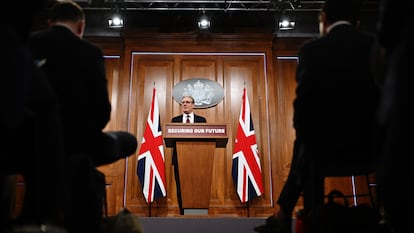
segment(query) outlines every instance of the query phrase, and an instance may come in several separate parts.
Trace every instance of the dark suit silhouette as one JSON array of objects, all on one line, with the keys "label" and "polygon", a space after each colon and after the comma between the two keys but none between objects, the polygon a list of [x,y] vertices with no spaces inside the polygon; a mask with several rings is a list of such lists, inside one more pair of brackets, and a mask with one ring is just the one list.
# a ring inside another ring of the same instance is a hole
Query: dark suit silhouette
[{"label": "dark suit silhouette", "polygon": [[[95,165],[109,164],[121,158],[132,154],[136,148],[136,139],[125,133],[115,133],[111,132],[111,135],[101,132],[110,120],[111,108],[107,87],[107,83],[104,59],[102,52],[99,48],[86,41],[79,38],[66,27],[58,25],[32,35],[31,42],[31,47],[34,55],[37,60],[43,60],[45,63],[43,69],[57,93],[61,107],[61,113],[63,120],[65,136],[65,147],[68,154],[88,154]],[[119,147],[126,150],[114,155],[113,151]],[[114,138],[121,138],[129,143],[118,143]],[[130,147],[124,145],[130,143]]]},{"label": "dark suit silhouette", "polygon": [[[298,169],[306,169],[295,174],[300,176],[306,174],[307,165],[310,159],[325,162],[341,163],[345,166],[372,161],[372,150],[375,128],[375,116],[379,91],[370,72],[370,56],[373,40],[372,36],[359,32],[351,25],[340,25],[333,28],[326,36],[303,45],[299,53],[299,63],[297,69],[297,81],[296,98],[294,102],[294,125],[296,132],[296,138],[291,170],[294,172]],[[292,210],[303,189],[305,176],[299,179],[303,181],[299,187],[295,181],[298,177],[289,178],[283,189],[278,202]],[[305,208],[307,203],[319,203],[323,200],[307,200],[305,195]],[[314,190],[323,190],[323,188],[314,188],[323,184],[310,184]],[[323,198],[322,192],[317,198]]]},{"label": "dark suit silhouette", "polygon": [[[44,75],[35,64],[27,45],[35,16],[41,12],[46,4],[46,0],[25,1],[26,6],[22,8],[20,20],[12,20],[14,12],[9,10],[2,12],[6,23],[2,29],[3,57],[0,64],[2,72],[1,76],[0,95],[3,104],[0,110],[0,129],[2,136],[0,143],[1,152],[0,161],[0,232],[12,231],[12,229],[4,229],[12,226],[10,220],[17,224],[62,224],[62,219],[58,216],[62,213],[63,191],[61,184],[63,177],[63,158],[62,131],[58,105],[55,93]],[[23,175],[24,181],[24,196],[22,212],[14,219],[16,184],[15,174]],[[12,1],[3,3],[2,8],[7,9],[15,9],[21,6],[21,2]]]},{"label": "dark suit silhouette", "polygon": [[111,105],[108,90],[103,52],[96,46],[87,41],[82,39],[85,17],[81,7],[74,2],[67,1],[63,2],[57,2],[51,7],[49,18],[51,24],[49,28],[34,33],[30,39],[30,47],[35,59],[43,63],[42,69],[57,95],[63,125],[65,154],[66,158],[67,190],[67,196],[65,218],[65,222],[70,232],[96,232],[102,222],[105,191],[105,176],[95,168],[101,165],[109,164],[134,153],[137,146],[136,137],[126,132],[102,132],[110,119],[111,111]]},{"label": "dark suit silhouette", "polygon": [[63,26],[54,26],[46,30],[34,34],[31,39],[31,48],[36,59],[45,61],[43,69],[58,94],[64,126],[65,134],[65,144],[68,154],[90,152],[95,155],[95,150],[100,147],[100,142],[102,139],[102,131],[110,119],[111,107],[109,100],[105,70],[104,58],[101,50],[86,41],[79,38],[67,28]]},{"label": "dark suit silhouette", "polygon": [[410,9],[411,2],[407,1],[400,1],[382,0],[379,17],[378,39],[385,50],[387,55],[387,72],[384,76],[384,82],[379,115],[379,121],[384,133],[384,137],[380,147],[380,152],[383,157],[379,171],[377,189],[377,196],[384,211],[386,221],[390,227],[390,231],[396,233],[404,232],[411,224],[412,219],[410,214],[405,214],[406,210],[409,210],[413,208],[414,183],[411,163],[407,163],[406,156],[407,152],[411,154],[413,138],[412,133],[414,118],[411,108],[412,104],[412,67],[410,62],[414,49],[413,17],[410,10],[405,10],[401,11],[401,9]]},{"label": "dark suit silhouette", "polygon": [[[296,138],[291,170],[296,172],[294,176],[306,174],[307,165],[311,159],[328,163],[340,163],[346,166],[359,163],[372,162],[372,155],[374,134],[376,125],[375,120],[379,91],[370,72],[370,64],[371,48],[375,37],[356,30],[352,25],[344,24],[335,27],[324,37],[309,42],[303,45],[299,52],[299,60],[296,77],[297,81],[296,97],[294,101],[294,127],[296,131]],[[290,177],[283,189],[278,202],[292,210],[303,189],[305,176],[298,179],[304,181],[298,186],[296,181],[299,177],[294,177],[292,181]],[[315,187],[323,184],[311,184],[315,190],[324,190]],[[323,200],[310,200],[311,203],[319,203]],[[297,173],[297,169],[306,169]],[[318,198],[323,198],[323,194],[319,194]],[[305,208],[307,203],[305,198]]]},{"label": "dark suit silhouette", "polygon": [[379,91],[371,71],[371,51],[374,41],[374,36],[358,30],[354,26],[358,19],[359,12],[356,1],[327,0],[320,15],[324,36],[308,41],[299,48],[296,76],[297,85],[296,90],[296,97],[293,104],[294,108],[293,124],[296,134],[290,171],[277,201],[280,208],[276,214],[268,218],[266,224],[255,228],[259,232],[291,232],[293,210],[303,192],[305,215],[315,206],[320,205],[324,199],[324,180],[315,168],[321,164],[328,164],[342,165],[347,167],[371,162],[373,158],[374,135],[376,127],[375,118],[378,102]]}]

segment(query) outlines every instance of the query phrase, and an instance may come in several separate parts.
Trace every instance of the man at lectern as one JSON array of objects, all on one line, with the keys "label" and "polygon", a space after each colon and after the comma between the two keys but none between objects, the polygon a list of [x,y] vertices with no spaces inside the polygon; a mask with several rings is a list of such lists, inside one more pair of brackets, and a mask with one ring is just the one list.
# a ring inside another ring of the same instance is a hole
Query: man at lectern
[{"label": "man at lectern", "polygon": [[172,122],[175,123],[206,123],[206,118],[202,116],[194,114],[193,110],[194,104],[194,98],[191,96],[183,96],[181,103],[182,112],[183,113],[179,115],[172,118]]},{"label": "man at lectern", "polygon": [[[193,110],[194,104],[194,98],[191,96],[183,96],[181,102],[182,114],[179,115],[172,118],[171,122],[174,123],[205,123],[207,122],[205,117],[198,115],[194,114]],[[176,182],[177,193],[177,197],[180,211],[180,214],[183,215],[184,213],[182,206],[181,190],[179,178],[179,172],[177,164],[177,153],[176,148],[174,145],[172,159],[172,164],[174,167],[174,174]]]}]

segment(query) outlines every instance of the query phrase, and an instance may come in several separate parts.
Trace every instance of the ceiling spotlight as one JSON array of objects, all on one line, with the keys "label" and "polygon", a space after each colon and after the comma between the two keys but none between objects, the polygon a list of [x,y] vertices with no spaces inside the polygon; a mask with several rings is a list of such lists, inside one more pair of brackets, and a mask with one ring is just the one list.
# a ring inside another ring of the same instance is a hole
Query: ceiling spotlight
[{"label": "ceiling spotlight", "polygon": [[124,21],[123,17],[119,14],[114,14],[114,16],[113,14],[109,20],[108,18],[108,26],[111,28],[122,28],[124,25]]},{"label": "ceiling spotlight", "polygon": [[278,21],[278,29],[281,30],[291,30],[295,28],[295,22],[290,15],[288,15],[284,12],[283,11]]},{"label": "ceiling spotlight", "polygon": [[199,18],[198,23],[198,28],[201,30],[208,30],[210,28],[211,24],[211,22],[208,16],[204,14]]},{"label": "ceiling spotlight", "polygon": [[278,26],[279,26],[279,30],[291,30],[295,28],[295,22],[293,21],[287,20],[289,19],[283,19],[285,20],[280,20]]}]

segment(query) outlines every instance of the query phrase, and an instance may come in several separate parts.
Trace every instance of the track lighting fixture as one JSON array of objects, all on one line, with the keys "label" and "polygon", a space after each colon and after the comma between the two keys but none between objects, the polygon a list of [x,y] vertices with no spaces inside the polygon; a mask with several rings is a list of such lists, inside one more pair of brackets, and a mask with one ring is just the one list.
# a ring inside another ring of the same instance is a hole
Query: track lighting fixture
[{"label": "track lighting fixture", "polygon": [[279,30],[291,30],[295,28],[295,23],[294,21],[290,21],[286,19],[284,20],[279,21]]},{"label": "track lighting fixture", "polygon": [[122,5],[119,5],[124,1],[114,0],[114,4],[112,10],[111,9],[112,13],[111,15],[108,19],[108,24],[109,28],[122,28],[124,25],[124,18],[122,14],[120,12],[120,7],[122,10]]},{"label": "track lighting fixture", "polygon": [[278,21],[278,29],[281,30],[293,30],[295,27],[295,22],[292,17],[288,15],[284,12],[283,12],[279,18]]},{"label": "track lighting fixture", "polygon": [[108,19],[108,26],[111,28],[122,28],[124,25],[124,20],[122,16],[122,15],[116,13],[112,15],[111,18]]},{"label": "track lighting fixture", "polygon": [[211,22],[209,17],[203,13],[203,15],[199,18],[198,23],[198,28],[201,30],[209,30],[211,26]]}]

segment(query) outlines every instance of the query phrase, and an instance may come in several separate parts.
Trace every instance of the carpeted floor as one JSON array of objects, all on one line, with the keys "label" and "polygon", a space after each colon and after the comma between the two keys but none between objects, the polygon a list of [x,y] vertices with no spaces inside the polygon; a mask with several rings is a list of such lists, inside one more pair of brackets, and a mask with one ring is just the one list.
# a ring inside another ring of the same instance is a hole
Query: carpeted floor
[{"label": "carpeted floor", "polygon": [[140,218],[144,233],[256,233],[253,229],[255,226],[265,224],[265,218],[235,218],[230,217],[216,218],[193,218],[189,217],[187,218],[149,217],[142,217]]}]

